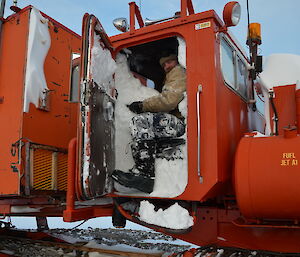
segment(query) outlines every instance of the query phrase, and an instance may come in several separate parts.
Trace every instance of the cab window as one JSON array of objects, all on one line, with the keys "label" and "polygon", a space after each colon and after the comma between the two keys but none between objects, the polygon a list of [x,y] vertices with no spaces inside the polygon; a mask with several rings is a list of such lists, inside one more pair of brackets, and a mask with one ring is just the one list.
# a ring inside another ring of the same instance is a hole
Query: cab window
[{"label": "cab window", "polygon": [[70,74],[70,84],[69,101],[72,102],[79,102],[79,81],[80,63],[80,55],[76,53],[72,53],[71,69]]},{"label": "cab window", "polygon": [[221,39],[221,68],[223,77],[226,84],[228,86],[241,96],[244,100],[248,98],[248,92],[247,88],[248,80],[248,72],[246,64],[246,60],[241,56],[234,46],[230,44],[228,40],[223,37]]}]

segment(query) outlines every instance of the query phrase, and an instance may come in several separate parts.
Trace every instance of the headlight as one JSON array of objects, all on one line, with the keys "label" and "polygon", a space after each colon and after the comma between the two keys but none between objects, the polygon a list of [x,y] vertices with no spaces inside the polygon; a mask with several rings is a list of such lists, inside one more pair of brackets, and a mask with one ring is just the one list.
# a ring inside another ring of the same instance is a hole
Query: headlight
[{"label": "headlight", "polygon": [[226,4],[223,10],[223,18],[224,22],[227,27],[234,26],[236,26],[239,22],[241,14],[241,7],[239,3],[234,1]]}]

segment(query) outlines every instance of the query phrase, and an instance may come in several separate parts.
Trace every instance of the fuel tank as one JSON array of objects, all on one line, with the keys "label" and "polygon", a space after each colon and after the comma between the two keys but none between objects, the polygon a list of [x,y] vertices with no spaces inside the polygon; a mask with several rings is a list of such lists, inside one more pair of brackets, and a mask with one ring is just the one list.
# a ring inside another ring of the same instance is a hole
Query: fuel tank
[{"label": "fuel tank", "polygon": [[297,133],[296,127],[284,129],[284,134],[280,136],[264,137],[255,137],[251,136],[242,138],[238,147],[236,154],[234,176],[234,181],[238,205],[243,216],[250,219],[300,219],[300,168],[299,164],[300,152],[300,137]]}]

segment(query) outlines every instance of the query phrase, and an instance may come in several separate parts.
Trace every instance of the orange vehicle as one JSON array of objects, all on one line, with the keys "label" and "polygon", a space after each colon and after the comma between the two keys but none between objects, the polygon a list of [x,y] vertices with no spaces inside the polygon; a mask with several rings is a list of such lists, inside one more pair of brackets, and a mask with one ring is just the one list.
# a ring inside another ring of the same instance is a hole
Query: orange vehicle
[{"label": "orange vehicle", "polygon": [[[129,3],[130,21],[128,26],[125,19],[116,19],[115,24],[123,33],[109,38],[97,17],[88,14],[84,15],[81,37],[50,17],[31,6],[21,9],[14,7],[15,14],[1,20],[0,77],[1,160],[0,165],[0,213],[4,216],[34,216],[41,220],[46,217],[59,216],[70,222],[97,217],[112,216],[115,226],[124,226],[126,219],[201,246],[212,245],[290,253],[300,252],[299,201],[298,172],[300,105],[298,88],[295,81],[288,84],[272,84],[264,94],[266,110],[265,115],[256,108],[256,101],[260,101],[260,88],[264,89],[264,76],[256,77],[260,71],[257,47],[261,42],[259,24],[250,24],[247,44],[251,50],[249,58],[227,29],[238,23],[240,7],[237,2],[230,2],[224,7],[223,22],[213,10],[195,13],[191,0],[181,0],[181,10],[170,18],[157,21],[144,21],[135,2]],[[164,75],[158,61],[161,54],[169,49],[178,55],[179,63],[186,68],[187,84],[186,94],[180,108],[184,114],[186,127],[185,144],[180,146],[181,158],[174,160],[160,160],[156,162],[156,174],[154,191],[149,194],[136,191],[127,191],[114,184],[110,175],[115,168],[127,170],[134,161],[128,152],[130,112],[125,107],[134,97],[155,94],[153,87],[159,91],[163,85]],[[140,211],[130,211],[123,203],[133,203],[141,209],[145,203],[166,209],[177,204],[189,214],[193,221],[187,226],[168,226],[143,219]]]}]

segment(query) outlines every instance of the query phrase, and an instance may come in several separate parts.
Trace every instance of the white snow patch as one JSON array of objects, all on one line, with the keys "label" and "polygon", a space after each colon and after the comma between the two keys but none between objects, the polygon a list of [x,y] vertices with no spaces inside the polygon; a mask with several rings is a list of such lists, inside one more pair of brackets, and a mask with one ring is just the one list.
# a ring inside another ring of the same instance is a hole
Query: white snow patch
[{"label": "white snow patch", "polygon": [[184,191],[187,184],[188,179],[187,170],[187,157],[185,149],[185,145],[180,147],[183,153],[183,159],[168,160],[159,158],[155,160],[155,179],[154,190],[150,195],[154,197],[164,196],[165,197],[175,197],[179,195]]},{"label": "white snow patch", "polygon": [[264,88],[271,89],[276,86],[282,86],[287,85],[296,84],[299,79],[300,81],[300,56],[291,54],[273,54],[266,58],[264,62],[264,70],[260,74],[259,82]]},{"label": "white snow patch", "polygon": [[48,27],[48,20],[42,16],[40,12],[35,8],[31,9],[30,17],[29,32],[27,54],[27,59],[25,79],[24,100],[24,104],[23,111],[28,113],[30,103],[33,103],[37,108],[39,103],[39,98],[43,97],[43,91],[48,89],[44,72],[44,62],[51,44],[51,39]]},{"label": "white snow patch", "polygon": [[[158,197],[162,196],[167,197],[175,197],[183,193],[185,189],[188,182],[188,174],[187,170],[188,166],[187,159],[188,159],[187,148],[187,127],[186,129],[186,133],[181,137],[185,139],[186,144],[179,147],[182,154],[182,159],[177,159],[169,161],[165,159],[155,159],[155,175],[156,173],[154,189],[150,195],[154,197]],[[185,120],[187,120],[187,96],[184,92],[184,99],[179,103],[178,108]]]},{"label": "white snow patch", "polygon": [[266,58],[264,62],[264,71],[260,73],[259,77],[258,82],[262,87],[262,91],[265,101],[265,105],[266,131],[266,135],[271,135],[271,123],[269,101],[269,91],[273,91],[273,87],[282,86],[296,84],[300,79],[300,56],[291,54],[274,54]]},{"label": "white snow patch", "polygon": [[[133,76],[127,64],[127,58],[123,55],[119,54],[117,57],[117,69],[115,73],[115,85],[118,92],[118,97],[115,108],[115,131],[116,169],[118,169],[126,172],[134,166],[134,162],[131,151],[130,143],[132,140],[129,124],[131,120],[135,115],[125,106],[135,101],[142,101],[147,98],[159,94],[156,90],[142,85],[140,81]],[[156,159],[155,164],[155,181],[154,190],[151,194],[151,196],[164,197],[174,197],[183,193],[187,183],[187,149],[186,144],[180,147],[183,154],[183,159],[179,159],[172,161],[168,161],[165,159]],[[187,114],[187,103],[186,98],[180,103],[179,108],[185,118]],[[123,190],[120,192],[129,193]]]},{"label": "white snow patch", "polygon": [[180,37],[177,37],[177,40],[179,44],[178,49],[178,61],[181,66],[185,68],[186,68],[186,44],[184,39]]},{"label": "white snow patch", "polygon": [[186,92],[184,92],[184,96],[183,100],[179,103],[178,108],[180,112],[185,119],[186,121],[187,119],[187,115],[188,117],[187,113],[188,109],[187,104],[187,96]]},{"label": "white snow patch", "polygon": [[191,217],[187,210],[176,203],[164,210],[160,209],[157,211],[154,210],[155,206],[148,201],[144,200],[145,201],[141,201],[140,206],[139,212],[140,220],[144,221],[148,223],[168,228],[177,229],[185,229],[190,227],[194,224],[192,215]]},{"label": "white snow patch", "polygon": [[40,209],[42,208],[33,208],[26,206],[12,206],[11,209],[11,213],[29,213],[40,212]]},{"label": "white snow patch", "polygon": [[298,80],[296,84],[296,86],[295,90],[299,90],[300,88],[300,80]]},{"label": "white snow patch", "polygon": [[256,131],[251,132],[256,134],[252,137],[267,137],[267,136],[257,131]]},{"label": "white snow patch", "polygon": [[92,78],[98,85],[101,88],[109,95],[112,95],[112,89],[114,89],[114,84],[113,75],[115,72],[117,67],[116,63],[112,57],[110,51],[99,43],[101,40],[100,36],[94,34],[94,44],[91,53],[92,53],[91,62],[91,70]]},{"label": "white snow patch", "polygon": [[217,253],[216,257],[221,257],[223,255],[224,251],[224,249],[217,249],[218,255]]},{"label": "white snow patch", "polygon": [[132,140],[129,124],[131,120],[135,115],[125,106],[135,101],[142,101],[147,98],[158,94],[157,90],[143,86],[138,79],[135,78],[129,69],[126,57],[123,55],[119,54],[116,59],[117,65],[117,69],[115,75],[115,80],[118,96],[115,107],[115,135],[116,163],[116,168],[123,171],[127,171],[133,167],[134,163],[131,152],[130,143]]}]

